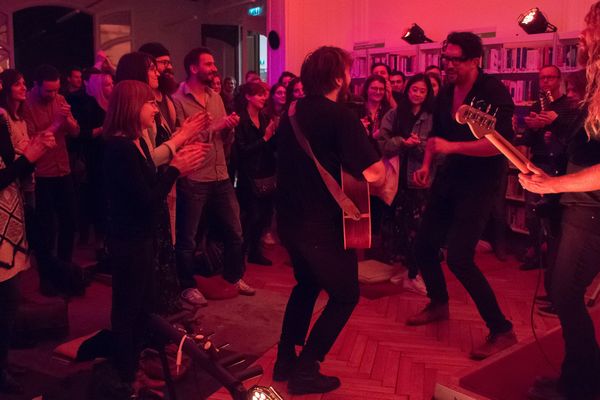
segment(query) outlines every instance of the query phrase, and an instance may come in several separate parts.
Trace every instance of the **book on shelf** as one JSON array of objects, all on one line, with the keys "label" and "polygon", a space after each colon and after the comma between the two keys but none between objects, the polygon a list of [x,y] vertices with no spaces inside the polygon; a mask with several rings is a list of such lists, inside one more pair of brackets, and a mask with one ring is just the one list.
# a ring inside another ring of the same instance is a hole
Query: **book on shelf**
[{"label": "book on shelf", "polygon": [[484,49],[484,54],[482,60],[482,66],[488,73],[508,73],[531,72],[538,72],[542,66],[552,63],[554,49],[552,47],[530,48],[526,47],[514,48],[504,48],[493,47]]},{"label": "book on shelf", "polygon": [[396,54],[388,54],[388,66],[393,70],[401,71],[406,74],[413,74],[414,72],[415,60],[414,62],[415,56],[403,56]]},{"label": "book on shelf", "polygon": [[503,79],[502,81],[509,91],[512,97],[515,104],[525,104],[529,102],[535,101],[537,98],[537,86],[534,81],[535,80],[530,79],[526,80],[526,79],[515,80],[509,79]]},{"label": "book on shelf", "polygon": [[567,44],[558,46],[557,51],[557,65],[562,69],[570,70],[578,68],[577,57],[577,44]]},{"label": "book on shelf", "polygon": [[355,57],[352,69],[352,74],[351,74],[353,78],[358,78],[367,76],[368,67],[367,63],[367,59],[366,55],[361,57]]}]

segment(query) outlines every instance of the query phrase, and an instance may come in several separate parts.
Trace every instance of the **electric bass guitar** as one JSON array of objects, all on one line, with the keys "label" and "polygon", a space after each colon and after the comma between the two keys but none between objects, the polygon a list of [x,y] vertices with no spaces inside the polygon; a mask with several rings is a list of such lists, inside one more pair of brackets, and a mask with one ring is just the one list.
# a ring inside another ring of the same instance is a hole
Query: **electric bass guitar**
[{"label": "electric bass guitar", "polygon": [[461,105],[455,114],[455,118],[458,123],[468,125],[474,136],[478,139],[486,138],[509,160],[518,168],[521,173],[527,174],[531,172],[526,166],[530,162],[528,158],[516,148],[506,139],[495,130],[496,119],[494,115],[489,114],[490,106],[485,112],[472,106],[473,102],[469,105]]}]

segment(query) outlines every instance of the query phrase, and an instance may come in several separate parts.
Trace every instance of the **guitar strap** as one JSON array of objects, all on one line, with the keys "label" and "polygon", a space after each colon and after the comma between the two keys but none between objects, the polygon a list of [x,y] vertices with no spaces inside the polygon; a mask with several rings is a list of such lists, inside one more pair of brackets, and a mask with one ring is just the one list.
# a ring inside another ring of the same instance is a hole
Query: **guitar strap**
[{"label": "guitar strap", "polygon": [[295,115],[295,102],[290,105],[289,113],[288,113],[291,125],[296,138],[300,146],[312,160],[327,188],[344,213],[355,220],[360,220],[361,212],[353,202],[344,192],[333,176],[323,167],[314,154],[310,145],[304,134],[302,132]]}]

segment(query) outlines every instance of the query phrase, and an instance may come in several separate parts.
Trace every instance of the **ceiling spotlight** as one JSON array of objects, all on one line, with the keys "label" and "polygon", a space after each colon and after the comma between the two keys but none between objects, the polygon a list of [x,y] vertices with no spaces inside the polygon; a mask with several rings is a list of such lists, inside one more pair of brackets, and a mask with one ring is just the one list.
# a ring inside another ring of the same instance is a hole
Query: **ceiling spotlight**
[{"label": "ceiling spotlight", "polygon": [[550,23],[548,21],[540,9],[536,7],[519,16],[518,21],[519,26],[528,34],[534,34],[550,32],[557,32],[557,27]]},{"label": "ceiling spotlight", "polygon": [[249,400],[283,400],[283,398],[271,387],[258,386],[254,386],[249,390],[247,398]]},{"label": "ceiling spotlight", "polygon": [[432,40],[425,36],[424,30],[419,26],[415,22],[411,27],[407,29],[405,33],[403,34],[402,39],[410,44],[419,44],[429,42],[433,42]]}]

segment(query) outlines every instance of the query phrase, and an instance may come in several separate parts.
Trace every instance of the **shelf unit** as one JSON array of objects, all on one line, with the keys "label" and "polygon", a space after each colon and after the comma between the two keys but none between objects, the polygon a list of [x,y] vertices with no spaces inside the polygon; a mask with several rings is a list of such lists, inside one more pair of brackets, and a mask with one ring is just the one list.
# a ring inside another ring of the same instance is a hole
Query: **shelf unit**
[{"label": "shelf unit", "polygon": [[[496,76],[506,85],[512,96],[516,107],[517,130],[521,133],[524,129],[523,118],[529,113],[529,109],[538,99],[539,90],[538,71],[544,65],[550,64],[557,65],[565,75],[577,70],[576,57],[576,49],[579,32],[556,32],[508,38],[483,38],[484,54],[481,61],[481,65],[485,72]],[[368,75],[371,65],[376,62],[383,62],[409,76],[424,70],[429,65],[440,65],[442,42],[435,42],[416,45],[407,45],[391,48],[383,47],[367,50],[358,50],[353,53],[355,61],[352,72],[354,93],[359,95],[362,84]],[[515,233],[528,234],[525,224],[525,196],[517,178],[518,170],[510,166],[506,196],[508,225]],[[528,155],[528,149],[523,147],[521,151]]]}]

